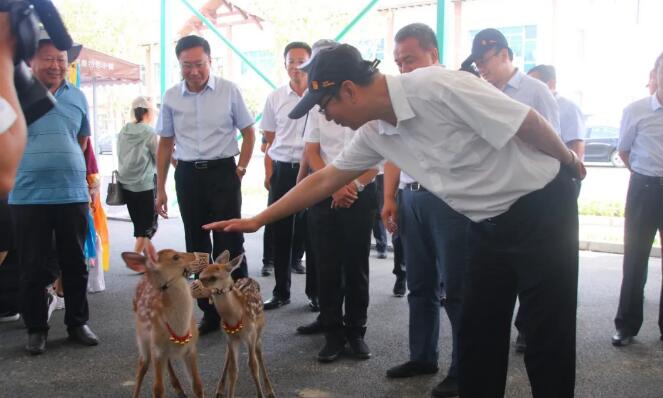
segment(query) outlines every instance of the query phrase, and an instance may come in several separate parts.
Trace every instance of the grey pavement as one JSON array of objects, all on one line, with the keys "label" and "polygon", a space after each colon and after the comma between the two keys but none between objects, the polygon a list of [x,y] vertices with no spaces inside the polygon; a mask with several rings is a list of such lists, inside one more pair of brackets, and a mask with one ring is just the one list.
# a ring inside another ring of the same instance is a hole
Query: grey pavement
[{"label": "grey pavement", "polygon": [[[374,357],[365,361],[343,358],[333,364],[320,364],[314,359],[323,342],[322,336],[299,336],[294,332],[296,327],[313,320],[316,315],[307,310],[304,292],[304,276],[293,274],[292,304],[268,313],[264,339],[265,360],[278,396],[310,398],[337,397],[428,397],[432,388],[445,376],[450,357],[449,324],[444,316],[440,341],[440,371],[438,375],[399,380],[387,380],[384,371],[408,358],[407,330],[408,311],[406,298],[394,298],[390,293],[393,285],[392,256],[386,260],[371,259],[369,320],[366,338]],[[124,266],[118,254],[133,247],[131,223],[111,220],[111,269],[106,275],[106,291],[89,296],[91,318],[89,323],[99,336],[102,344],[90,348],[77,346],[67,341],[62,311],[56,311],[52,317],[47,354],[36,357],[27,356],[22,348],[27,338],[20,322],[0,324],[0,397],[129,397],[132,389],[137,354],[135,346],[131,300],[138,277]],[[645,304],[645,323],[634,344],[620,349],[613,347],[610,342],[621,277],[621,255],[581,251],[577,351],[577,397],[663,397],[663,346],[657,326],[658,296],[661,283],[661,259],[651,259]],[[202,337],[199,343],[199,362],[207,396],[212,396],[222,366],[225,349],[225,337],[221,332]],[[264,298],[270,297],[274,277],[258,277],[262,251],[261,232],[245,236],[250,274],[261,284]],[[531,396],[522,355],[513,354],[510,358],[506,397]],[[158,248],[185,249],[180,219],[162,221],[155,242]],[[237,397],[251,397],[256,395],[248,372],[247,357],[243,348]],[[152,374],[148,372],[141,396],[150,396]],[[167,397],[175,397],[173,390],[167,385]],[[188,392],[190,384],[181,376]],[[178,374],[184,375],[182,367],[178,366]]]}]

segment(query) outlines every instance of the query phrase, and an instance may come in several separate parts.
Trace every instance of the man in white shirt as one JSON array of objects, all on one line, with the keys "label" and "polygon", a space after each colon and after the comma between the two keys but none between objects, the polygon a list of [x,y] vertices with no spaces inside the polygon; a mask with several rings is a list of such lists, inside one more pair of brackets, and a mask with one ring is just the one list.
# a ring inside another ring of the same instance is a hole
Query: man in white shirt
[{"label": "man in white shirt", "polygon": [[569,99],[560,95],[557,91],[556,85],[557,81],[556,76],[556,71],[554,66],[541,64],[536,66],[529,71],[528,75],[545,83],[553,95],[559,106],[560,122],[560,134],[562,139],[567,146],[577,154],[580,159],[584,158],[585,145],[584,140],[586,136],[586,129],[583,115],[578,105]]},{"label": "man in white shirt", "polygon": [[[623,274],[618,310],[615,319],[616,334],[611,338],[613,346],[625,346],[631,344],[639,332],[643,322],[644,289],[647,278],[649,254],[657,231],[663,230],[663,89],[663,53],[656,58],[654,70],[654,86],[656,90],[653,94],[632,103],[625,108],[622,117],[618,147],[620,156],[631,173],[625,207],[625,220]],[[658,328],[663,341],[663,292],[659,304]]]},{"label": "man in white shirt", "polygon": [[[306,73],[300,70],[299,66],[307,62],[311,54],[311,46],[302,42],[291,42],[284,49],[285,64],[290,80],[286,85],[278,88],[269,95],[264,106],[263,115],[260,127],[268,143],[265,158],[265,186],[269,188],[269,204],[276,201],[295,185],[304,144],[303,139],[305,120],[291,120],[287,115],[296,105],[306,91]],[[296,217],[292,216],[269,225],[273,247],[274,274],[276,282],[273,292],[273,297],[264,302],[264,308],[268,311],[290,303],[291,266],[295,261],[295,253],[304,246],[302,231],[304,224],[295,222]]]},{"label": "man in white shirt", "polygon": [[[472,220],[469,236],[470,258],[459,336],[459,384],[461,396],[502,396],[505,388],[511,320],[516,296],[520,295],[523,306],[535,307],[537,317],[527,317],[525,326],[532,349],[525,358],[534,396],[572,397],[575,383],[575,339],[578,256],[578,219],[572,176],[584,176],[586,170],[576,155],[566,148],[553,129],[536,111],[507,97],[490,85],[465,72],[446,70],[435,65],[398,76],[384,76],[375,69],[376,62],[365,61],[353,46],[341,45],[316,55],[309,76],[309,91],[289,116],[297,119],[317,104],[330,121],[355,129],[372,120],[378,120],[379,132],[365,130],[357,133],[350,146],[330,165],[308,177],[272,206],[251,219],[222,221],[205,225],[206,229],[247,232],[313,204],[350,182],[383,159],[389,159],[454,209]],[[532,274],[537,274],[540,282],[525,289],[520,282]]]}]

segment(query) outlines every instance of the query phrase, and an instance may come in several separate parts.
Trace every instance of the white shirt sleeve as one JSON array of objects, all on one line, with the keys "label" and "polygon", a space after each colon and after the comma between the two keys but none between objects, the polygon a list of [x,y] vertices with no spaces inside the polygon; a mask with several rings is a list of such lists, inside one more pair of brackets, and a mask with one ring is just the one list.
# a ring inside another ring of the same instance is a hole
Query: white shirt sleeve
[{"label": "white shirt sleeve", "polygon": [[341,170],[367,170],[375,167],[384,159],[382,155],[375,150],[371,145],[369,135],[377,135],[377,132],[371,130],[369,131],[363,127],[356,131],[352,140],[344,149],[341,153],[333,162],[333,166]]},{"label": "white shirt sleeve", "polygon": [[456,115],[466,123],[481,137],[496,149],[500,149],[515,135],[531,108],[512,99],[488,83],[470,74],[465,73],[455,75],[459,77],[446,85],[446,89],[440,93],[441,99]]},{"label": "white shirt sleeve", "polygon": [[4,98],[0,97],[0,134],[4,133],[13,125],[17,118],[17,115],[12,107]]},{"label": "white shirt sleeve", "polygon": [[274,96],[274,92],[267,97],[264,107],[262,117],[260,124],[260,129],[264,131],[276,132],[276,116],[274,110],[273,102]]},{"label": "white shirt sleeve", "polygon": [[620,135],[617,147],[619,151],[626,152],[630,151],[636,136],[636,123],[634,123],[634,119],[633,115],[631,111],[632,105],[624,109],[620,127]]}]

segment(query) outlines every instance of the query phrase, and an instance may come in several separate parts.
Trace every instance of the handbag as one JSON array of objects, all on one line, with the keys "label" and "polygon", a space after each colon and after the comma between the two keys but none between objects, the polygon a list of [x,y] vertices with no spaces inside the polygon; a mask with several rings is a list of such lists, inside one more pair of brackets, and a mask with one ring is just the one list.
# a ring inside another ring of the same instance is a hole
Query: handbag
[{"label": "handbag", "polygon": [[120,206],[126,204],[122,192],[121,185],[118,180],[118,174],[117,170],[112,172],[112,177],[111,181],[108,185],[106,201],[106,204],[110,206]]}]

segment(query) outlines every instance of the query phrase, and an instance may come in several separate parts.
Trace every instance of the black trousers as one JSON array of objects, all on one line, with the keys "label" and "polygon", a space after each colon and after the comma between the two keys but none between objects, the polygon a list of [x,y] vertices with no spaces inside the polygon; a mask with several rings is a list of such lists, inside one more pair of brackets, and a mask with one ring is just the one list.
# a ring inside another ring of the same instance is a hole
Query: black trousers
[{"label": "black trousers", "polygon": [[[301,215],[292,215],[268,225],[271,231],[274,248],[274,266],[275,286],[273,290],[273,295],[282,299],[290,299],[291,273],[291,264],[296,257],[295,247],[304,247],[304,236],[295,232],[297,226],[296,220]],[[270,180],[269,205],[273,204],[295,186],[296,182],[296,178],[299,170],[299,163],[290,163],[273,161],[273,172]],[[302,220],[298,223],[301,229]]]},{"label": "black trousers", "polygon": [[[303,228],[306,232],[304,235],[304,239],[306,255],[306,270],[305,293],[310,299],[318,297],[317,262],[316,256],[312,246],[311,234],[307,231],[313,231],[317,226],[308,224],[309,217],[309,210],[307,209],[300,213],[301,218],[303,221]],[[297,232],[298,225],[296,222],[296,234]]]},{"label": "black trousers", "polygon": [[320,318],[328,333],[345,327],[349,336],[363,336],[367,320],[367,310],[369,302],[369,260],[372,228],[376,211],[376,194],[374,184],[368,184],[353,205],[346,209],[331,209],[331,197],[309,208],[309,226],[316,226],[311,231],[312,247],[316,257],[318,280],[318,289],[320,309]]},{"label": "black trousers", "polygon": [[136,192],[122,188],[123,198],[125,199],[131,220],[134,226],[134,237],[145,237],[151,239],[156,232],[158,227],[157,214],[155,210],[155,189]]},{"label": "black trousers", "polygon": [[543,188],[522,197],[506,212],[494,218],[471,224],[469,235],[470,265],[464,294],[459,335],[459,380],[461,397],[502,397],[504,393],[508,361],[511,324],[516,296],[520,298],[522,318],[521,328],[527,337],[527,347],[524,358],[534,397],[573,397],[575,381],[575,350],[578,267],[578,221],[575,183],[565,170],[561,170],[554,180]]},{"label": "black trousers", "polygon": [[0,252],[8,251],[7,256],[4,261],[0,265],[0,314],[14,314],[19,312],[19,300],[18,296],[20,283],[18,262],[16,252],[14,248],[14,228],[11,218],[10,209],[6,199],[0,198]]},{"label": "black trousers", "polygon": [[87,203],[39,205],[11,205],[12,216],[15,222],[16,244],[20,269],[21,291],[21,310],[28,333],[48,330],[46,287],[58,277],[58,267],[54,267],[49,259],[52,249],[54,236],[58,264],[63,286],[66,305],[65,314],[65,324],[70,328],[86,324],[89,318],[89,312],[86,291],[87,287],[88,273],[84,255],[84,244],[88,226],[88,215],[89,209]]},{"label": "black trousers", "polygon": [[[232,258],[245,252],[243,246],[244,241],[243,234],[235,232],[230,233],[214,231],[210,240],[210,232],[202,230],[202,225],[215,221],[241,217],[241,182],[236,173],[236,167],[234,157],[206,162],[178,162],[175,172],[176,191],[182,220],[184,225],[186,248],[187,252],[203,252],[210,253],[213,260],[224,251],[228,249]],[[217,323],[220,319],[213,305],[206,299],[198,299],[198,306],[204,313],[204,319]],[[239,268],[233,272],[232,277],[236,279],[248,276],[246,255]]]},{"label": "black trousers", "polygon": [[[663,178],[645,176],[635,172],[631,174],[625,208],[625,216],[623,274],[618,311],[615,320],[615,325],[617,329],[632,335],[637,335],[643,322],[643,312],[644,290],[648,272],[648,261],[656,231],[663,231]],[[659,317],[658,322],[661,335],[663,335],[663,288],[659,303]]]}]

